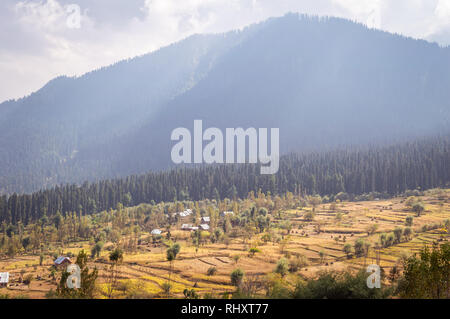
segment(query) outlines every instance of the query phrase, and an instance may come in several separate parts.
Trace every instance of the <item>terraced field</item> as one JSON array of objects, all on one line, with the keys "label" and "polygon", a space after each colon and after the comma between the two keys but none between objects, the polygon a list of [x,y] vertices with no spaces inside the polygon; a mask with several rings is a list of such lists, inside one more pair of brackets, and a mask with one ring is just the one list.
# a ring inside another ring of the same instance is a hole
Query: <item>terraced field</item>
[{"label": "terraced field", "polygon": [[[398,198],[360,202],[340,202],[332,209],[329,204],[322,204],[315,208],[315,219],[307,222],[305,215],[312,211],[312,207],[284,210],[282,219],[272,216],[272,231],[281,237],[281,241],[264,241],[263,234],[257,234],[250,238],[232,238],[226,243],[208,243],[197,247],[192,243],[189,232],[173,229],[171,233],[181,245],[181,251],[173,263],[170,277],[172,297],[182,297],[184,288],[193,289],[201,294],[219,294],[234,291],[230,281],[230,272],[239,267],[249,276],[254,276],[263,280],[273,271],[277,262],[281,257],[292,258],[303,256],[307,258],[309,265],[303,267],[296,273],[289,274],[285,280],[294,284],[299,275],[312,278],[318,271],[327,270],[359,269],[365,265],[379,262],[387,273],[395,264],[399,265],[401,258],[420,251],[424,246],[449,240],[448,230],[442,229],[445,220],[450,218],[449,190],[436,194],[430,193],[420,198],[425,205],[425,211],[418,218],[405,203],[405,198]],[[112,295],[118,298],[138,296],[142,297],[161,298],[166,297],[163,291],[163,286],[169,279],[171,266],[166,259],[166,247],[162,244],[153,244],[145,243],[138,246],[136,253],[125,253],[123,262],[118,268],[118,286]],[[13,297],[23,295],[33,298],[44,298],[48,290],[56,288],[56,282],[49,271],[53,261],[47,257],[39,266],[39,256],[20,256],[13,259],[0,259],[0,271],[10,271],[13,281],[9,288],[0,288],[0,294],[8,294]],[[389,247],[379,247],[380,233],[390,233],[397,227],[405,228],[405,220],[407,216],[413,216],[412,235]],[[108,261],[108,251],[102,251],[100,257],[90,262],[90,266],[99,268],[98,297],[103,299],[107,294],[106,283],[110,275],[110,265]],[[371,244],[366,257],[348,258],[343,250],[345,243],[353,245],[360,237]],[[64,248],[64,253],[76,254],[82,249],[90,251],[89,242],[77,242]],[[17,278],[31,274],[35,278],[29,286],[18,283]],[[291,224],[290,229],[281,229],[276,225],[288,219]],[[248,252],[250,247],[256,247],[260,250],[252,256]],[[207,272],[212,266],[218,270],[214,275],[208,276]],[[377,228],[369,234],[368,227],[375,224]],[[239,256],[238,261],[233,256]]]}]

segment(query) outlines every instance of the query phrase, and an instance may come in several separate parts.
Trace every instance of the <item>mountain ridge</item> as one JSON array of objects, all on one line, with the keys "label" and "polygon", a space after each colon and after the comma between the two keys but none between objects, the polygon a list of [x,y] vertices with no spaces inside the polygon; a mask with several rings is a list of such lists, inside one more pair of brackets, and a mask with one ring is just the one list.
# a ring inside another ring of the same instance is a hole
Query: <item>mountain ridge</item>
[{"label": "mountain ridge", "polygon": [[283,152],[328,147],[339,144],[361,144],[383,140],[427,135],[447,130],[449,112],[447,88],[450,84],[450,50],[434,44],[368,28],[340,18],[317,18],[301,15],[290,14],[280,18],[273,18],[242,30],[216,35],[196,35],[146,55],[123,61],[76,78],[57,78],[29,97],[0,104],[0,155],[0,192],[29,191],[61,183],[116,177],[170,167],[170,131],[179,126],[191,128],[194,119],[202,119],[207,127],[280,127],[280,142]]}]

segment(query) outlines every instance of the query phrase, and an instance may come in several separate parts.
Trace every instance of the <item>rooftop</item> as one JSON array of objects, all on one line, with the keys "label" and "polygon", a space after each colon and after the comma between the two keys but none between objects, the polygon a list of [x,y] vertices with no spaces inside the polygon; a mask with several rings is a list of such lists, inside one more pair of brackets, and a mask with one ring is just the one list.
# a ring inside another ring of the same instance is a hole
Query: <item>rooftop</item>
[{"label": "rooftop", "polygon": [[9,281],[9,272],[2,272],[4,273],[0,273],[0,284],[3,283],[8,283]]},{"label": "rooftop", "polygon": [[56,264],[60,264],[65,260],[67,259],[69,262],[70,260],[71,259],[65,256],[61,256],[57,258],[54,262]]}]

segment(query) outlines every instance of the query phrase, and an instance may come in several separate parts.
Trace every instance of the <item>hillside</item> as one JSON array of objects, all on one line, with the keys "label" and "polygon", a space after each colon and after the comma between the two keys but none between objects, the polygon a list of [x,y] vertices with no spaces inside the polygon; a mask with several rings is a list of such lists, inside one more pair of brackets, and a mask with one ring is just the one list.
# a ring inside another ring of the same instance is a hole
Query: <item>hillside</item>
[{"label": "hillside", "polygon": [[289,14],[239,31],[216,35],[197,35],[149,54],[112,65],[77,78],[62,77],[53,80],[36,93],[16,101],[10,101],[0,104],[0,192],[28,192],[57,184],[124,176],[154,170],[165,169],[170,166],[170,131],[180,126],[192,129],[193,119],[202,119],[206,127],[279,127],[281,152],[327,149],[339,145],[376,143],[447,132],[449,123],[450,49],[433,44],[367,28],[359,24],[336,18],[321,19]]},{"label": "hillside", "polygon": [[[272,196],[261,193],[234,201],[198,201],[170,202],[153,205],[147,204],[84,216],[75,214],[49,220],[41,226],[37,224],[28,225],[21,230],[9,228],[0,245],[0,269],[10,272],[11,279],[9,288],[0,288],[0,296],[38,298],[52,297],[64,269],[52,270],[56,256],[76,256],[82,250],[91,255],[88,261],[90,270],[96,267],[99,271],[94,298],[185,298],[184,289],[192,289],[203,298],[228,298],[237,289],[231,284],[230,275],[237,268],[244,270],[244,284],[241,288],[245,296],[253,298],[300,298],[293,293],[299,281],[315,277],[322,272],[366,270],[366,265],[377,263],[384,270],[383,288],[396,286],[403,271],[403,257],[419,253],[425,245],[431,246],[448,244],[449,234],[450,189],[434,189],[423,193],[415,192],[415,197],[397,197],[389,199],[351,202],[347,201],[313,204],[312,198],[300,198],[289,193],[282,196]],[[111,263],[109,257],[115,246],[123,249],[123,261],[117,266],[118,278],[116,285],[111,285]],[[181,229],[182,223],[200,224],[200,217],[210,213],[210,231],[190,231]],[[175,241],[181,248],[176,260],[171,264],[167,261],[166,250]],[[424,204],[424,212],[418,216],[411,208],[411,198]],[[289,266],[282,278],[276,269],[280,260],[285,260]],[[358,290],[368,294],[365,298],[382,298],[364,285]],[[182,217],[179,211],[191,208],[192,215]],[[235,214],[224,216],[218,213],[233,210]],[[150,234],[156,228],[162,231],[160,235]],[[358,250],[358,243],[363,243],[366,251]],[[33,280],[28,285],[24,280],[30,276]],[[165,288],[170,282],[170,296]],[[30,239],[18,241],[19,236]],[[364,273],[363,285],[367,279]],[[277,284],[280,289],[272,289]]]}]

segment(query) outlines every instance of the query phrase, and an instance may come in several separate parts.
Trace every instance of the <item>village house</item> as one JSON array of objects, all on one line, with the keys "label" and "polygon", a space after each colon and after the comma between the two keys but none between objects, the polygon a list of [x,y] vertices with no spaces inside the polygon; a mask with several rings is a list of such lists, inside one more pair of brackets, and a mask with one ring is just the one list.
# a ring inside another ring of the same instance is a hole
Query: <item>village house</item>
[{"label": "village house", "polygon": [[184,230],[190,230],[193,225],[191,224],[182,224],[181,229]]},{"label": "village house", "polygon": [[63,256],[59,256],[54,262],[54,266],[58,268],[65,268],[70,264],[72,263],[69,257]]},{"label": "village house", "polygon": [[207,223],[210,223],[210,217],[205,216],[201,218],[201,223],[205,223],[203,224]]},{"label": "village house", "polygon": [[193,230],[198,230],[198,227],[194,226],[191,224],[182,224],[181,229],[182,230],[192,231]]},{"label": "village house", "polygon": [[163,232],[159,229],[154,229],[151,231],[151,235],[159,235]]},{"label": "village house", "polygon": [[211,227],[207,224],[201,224],[200,227],[202,230],[209,230],[210,228]]},{"label": "village house", "polygon": [[9,283],[9,272],[4,272],[0,273],[0,287],[8,287]]},{"label": "village house", "polygon": [[192,210],[190,209],[186,209],[185,211],[178,213],[181,217],[186,217],[192,214]]}]

